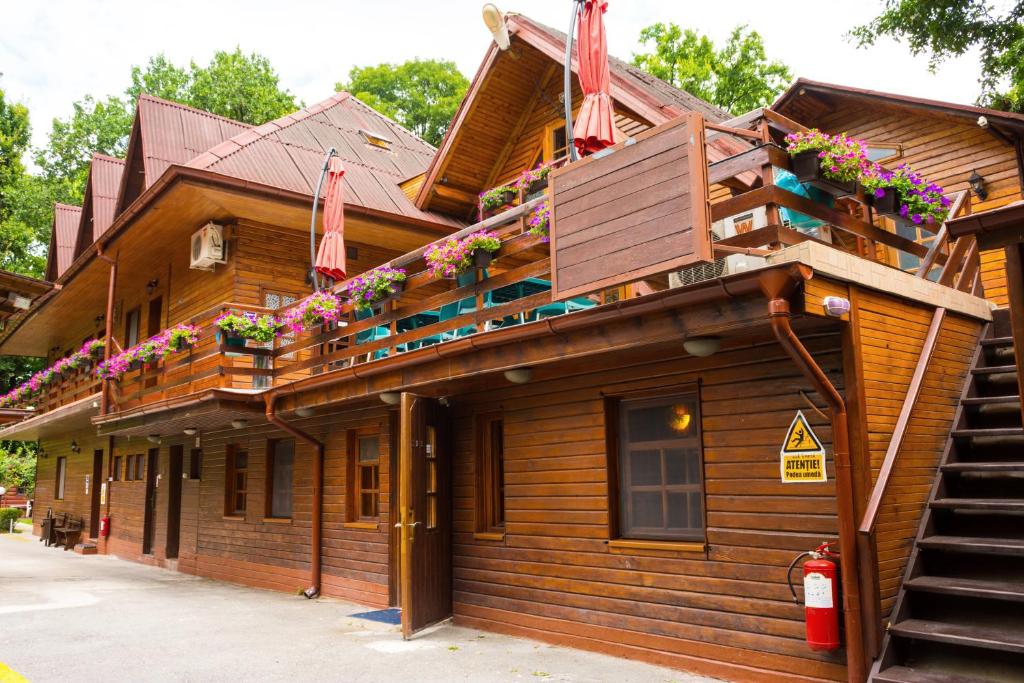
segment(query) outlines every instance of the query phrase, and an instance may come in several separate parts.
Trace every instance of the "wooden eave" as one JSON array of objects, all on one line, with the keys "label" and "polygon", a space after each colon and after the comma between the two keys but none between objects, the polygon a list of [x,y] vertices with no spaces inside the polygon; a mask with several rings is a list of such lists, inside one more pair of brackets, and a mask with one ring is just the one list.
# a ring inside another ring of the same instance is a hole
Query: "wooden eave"
[{"label": "wooden eave", "polygon": [[950,237],[954,239],[969,234],[975,235],[981,249],[996,249],[1012,244],[1024,243],[1024,202],[1018,202],[1002,207],[960,217],[947,223]]}]

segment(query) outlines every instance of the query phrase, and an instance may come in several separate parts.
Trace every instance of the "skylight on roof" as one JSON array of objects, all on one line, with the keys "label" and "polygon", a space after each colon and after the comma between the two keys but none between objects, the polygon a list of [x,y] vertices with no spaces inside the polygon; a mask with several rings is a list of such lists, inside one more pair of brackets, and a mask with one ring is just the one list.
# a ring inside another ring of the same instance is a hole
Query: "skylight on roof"
[{"label": "skylight on roof", "polygon": [[393,143],[393,141],[383,135],[369,131],[364,129],[360,129],[359,132],[366,142],[372,146],[387,150],[390,150]]}]

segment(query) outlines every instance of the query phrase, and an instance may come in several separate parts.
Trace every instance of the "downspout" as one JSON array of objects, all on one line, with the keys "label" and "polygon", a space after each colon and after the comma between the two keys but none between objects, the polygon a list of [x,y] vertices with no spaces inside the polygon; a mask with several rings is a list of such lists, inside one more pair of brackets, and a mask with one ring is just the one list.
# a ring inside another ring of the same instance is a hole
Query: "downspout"
[{"label": "downspout", "polygon": [[[109,257],[104,254],[102,245],[97,244],[97,258],[109,264],[110,268],[107,305],[105,317],[105,331],[104,362],[109,361],[112,351],[113,316],[117,273],[117,260]],[[104,379],[102,385],[100,415],[107,415],[109,407],[110,379]]]},{"label": "downspout", "polygon": [[304,595],[311,599],[319,596],[321,588],[322,542],[323,473],[324,445],[321,441],[281,419],[275,412],[275,405],[280,393],[272,389],[264,395],[268,422],[293,436],[314,446],[315,454],[313,462],[313,488],[311,518],[311,530],[310,587],[304,591]]},{"label": "downspout", "polygon": [[761,286],[767,298],[771,328],[779,343],[829,406],[831,412],[834,458],[836,473],[835,479],[839,533],[841,582],[842,588],[848,680],[852,683],[863,683],[867,676],[861,614],[861,603],[859,586],[855,510],[846,405],[844,399],[793,331],[789,301],[785,297],[791,294],[795,285],[791,279],[778,277],[778,271],[766,271],[761,278]]}]

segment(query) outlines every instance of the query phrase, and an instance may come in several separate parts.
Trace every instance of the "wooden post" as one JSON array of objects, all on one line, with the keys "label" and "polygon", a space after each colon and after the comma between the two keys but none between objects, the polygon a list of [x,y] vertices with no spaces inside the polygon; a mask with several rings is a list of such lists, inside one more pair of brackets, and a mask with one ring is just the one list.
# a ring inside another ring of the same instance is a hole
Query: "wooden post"
[{"label": "wooden post", "polygon": [[[1006,260],[1007,291],[1009,302],[1010,324],[1014,345],[1014,355],[1017,372],[1018,388],[1018,396],[1024,396],[1024,260],[1021,253],[1021,243],[1008,244],[1004,249]],[[1022,399],[1021,408],[1024,420],[1024,399]]]}]

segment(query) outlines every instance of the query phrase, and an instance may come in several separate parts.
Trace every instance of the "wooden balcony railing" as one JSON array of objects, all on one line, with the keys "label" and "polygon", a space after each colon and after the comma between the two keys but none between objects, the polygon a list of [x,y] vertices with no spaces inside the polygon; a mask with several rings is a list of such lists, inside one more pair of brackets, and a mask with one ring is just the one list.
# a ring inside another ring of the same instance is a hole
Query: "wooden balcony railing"
[{"label": "wooden balcony railing", "polygon": [[101,381],[95,374],[93,367],[82,367],[72,373],[58,379],[46,387],[31,403],[36,415],[46,413],[76,402],[99,393],[101,389]]}]

